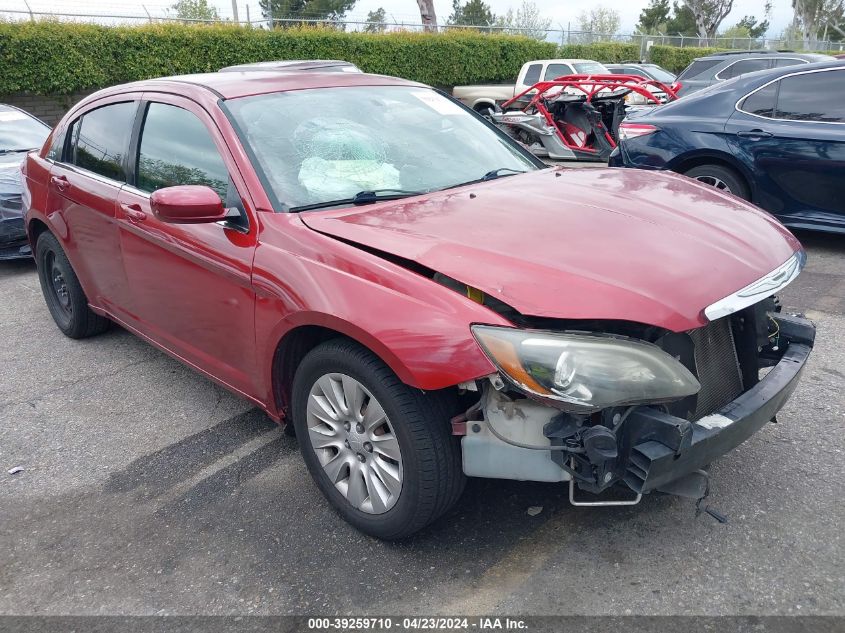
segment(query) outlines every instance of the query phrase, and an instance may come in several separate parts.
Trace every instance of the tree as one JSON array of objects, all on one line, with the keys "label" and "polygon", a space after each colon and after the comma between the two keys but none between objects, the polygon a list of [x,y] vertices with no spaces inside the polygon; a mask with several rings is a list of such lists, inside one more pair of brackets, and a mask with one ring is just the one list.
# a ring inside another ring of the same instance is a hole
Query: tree
[{"label": "tree", "polygon": [[546,41],[547,32],[552,23],[551,19],[542,17],[539,9],[535,3],[529,0],[524,0],[521,6],[514,15],[513,9],[509,9],[505,15],[497,18],[496,25],[501,32],[529,37],[541,41]]},{"label": "tree", "polygon": [[614,34],[618,32],[621,24],[621,18],[618,11],[600,5],[588,11],[583,11],[579,16],[580,29],[587,32],[605,34]]},{"label": "tree", "polygon": [[453,0],[453,13],[449,16],[448,24],[453,25],[478,26],[487,26],[492,25],[495,21],[495,17],[489,5],[481,0],[467,0],[462,6],[459,0]]},{"label": "tree", "polygon": [[699,37],[705,39],[711,39],[715,37],[718,29],[722,22],[732,9],[734,0],[683,0],[684,4],[689,8],[694,17]]},{"label": "tree", "polygon": [[737,23],[736,27],[746,30],[749,38],[759,38],[765,35],[769,28],[770,24],[767,18],[758,23],[757,19],[752,16],[745,16]]},{"label": "tree", "polygon": [[824,32],[831,30],[836,33],[836,27],[840,27],[845,11],[842,0],[793,0],[792,4],[794,12],[794,24],[800,31],[805,45],[815,43]]},{"label": "tree", "polygon": [[437,20],[433,2],[435,0],[416,0],[419,7],[421,19],[425,31],[437,31]]},{"label": "tree", "polygon": [[637,33],[648,34],[657,34],[666,31],[666,25],[669,21],[670,15],[670,7],[669,0],[650,0],[649,4],[644,8],[640,14],[638,23],[636,29]]},{"label": "tree", "polygon": [[185,20],[220,20],[216,7],[209,5],[207,0],[178,0],[171,8],[176,11],[176,17]]},{"label": "tree", "polygon": [[384,8],[380,7],[376,10],[368,12],[366,20],[367,24],[364,30],[367,32],[375,33],[384,32],[386,25],[386,20],[385,22],[386,14]]},{"label": "tree", "polygon": [[357,0],[259,0],[259,5],[264,18],[271,21],[275,20],[295,18],[334,21],[339,21],[355,4]]},{"label": "tree", "polygon": [[696,36],[698,31],[693,13],[686,5],[679,5],[676,0],[673,4],[673,14],[666,25],[666,34],[671,35]]}]

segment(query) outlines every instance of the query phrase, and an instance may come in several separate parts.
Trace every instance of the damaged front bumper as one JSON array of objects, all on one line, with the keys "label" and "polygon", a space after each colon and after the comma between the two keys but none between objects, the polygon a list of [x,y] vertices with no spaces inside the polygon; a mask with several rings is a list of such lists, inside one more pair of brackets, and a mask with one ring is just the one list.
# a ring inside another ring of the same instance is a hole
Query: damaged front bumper
[{"label": "damaged front bumper", "polygon": [[465,474],[473,476],[543,481],[574,481],[583,492],[600,493],[621,482],[639,495],[657,490],[697,498],[706,493],[706,476],[701,469],[743,442],[774,418],[796,387],[814,344],[815,326],[802,317],[775,315],[781,343],[775,355],[761,360],[761,366],[770,367],[768,373],[755,384],[719,410],[694,421],[672,415],[665,406],[633,406],[615,425],[612,418],[607,425],[582,426],[574,433],[571,427],[561,434],[561,412],[530,399],[512,399],[493,384],[485,384],[479,406],[467,412],[467,418],[453,420],[455,434],[461,435]]},{"label": "damaged front bumper", "polygon": [[669,484],[697,471],[742,443],[775,417],[795,389],[814,345],[815,327],[807,320],[795,317],[778,317],[782,331],[787,331],[790,341],[778,363],[754,386],[720,410],[695,422],[682,419],[653,408],[641,407],[633,411],[622,432],[622,455],[626,468],[623,480],[634,492],[643,493],[666,488]]}]

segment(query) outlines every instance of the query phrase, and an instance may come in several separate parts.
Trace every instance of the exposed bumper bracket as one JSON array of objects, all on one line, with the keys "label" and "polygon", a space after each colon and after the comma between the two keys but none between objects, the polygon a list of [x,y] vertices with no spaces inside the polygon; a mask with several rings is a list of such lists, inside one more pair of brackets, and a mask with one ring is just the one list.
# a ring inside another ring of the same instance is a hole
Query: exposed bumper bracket
[{"label": "exposed bumper bracket", "polygon": [[799,317],[783,317],[778,315],[777,319],[786,348],[780,360],[761,381],[720,410],[695,422],[684,420],[654,408],[642,407],[632,412],[624,429],[622,444],[623,463],[626,469],[622,476],[625,483],[639,494],[667,488],[671,484],[698,470],[743,442],[773,418],[794,391],[812,349],[815,333],[812,323]]}]

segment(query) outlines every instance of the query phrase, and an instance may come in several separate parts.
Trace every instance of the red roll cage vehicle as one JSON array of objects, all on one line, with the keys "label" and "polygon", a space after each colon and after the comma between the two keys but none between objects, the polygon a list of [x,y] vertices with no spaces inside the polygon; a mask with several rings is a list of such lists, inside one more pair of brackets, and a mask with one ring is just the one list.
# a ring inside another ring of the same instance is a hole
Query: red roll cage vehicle
[{"label": "red roll cage vehicle", "polygon": [[510,135],[538,156],[559,160],[583,160],[606,161],[617,144],[620,124],[630,109],[655,106],[677,99],[678,83],[669,86],[659,81],[638,76],[613,74],[591,75],[565,75],[552,80],[539,82],[505,102],[491,116],[492,120]]}]

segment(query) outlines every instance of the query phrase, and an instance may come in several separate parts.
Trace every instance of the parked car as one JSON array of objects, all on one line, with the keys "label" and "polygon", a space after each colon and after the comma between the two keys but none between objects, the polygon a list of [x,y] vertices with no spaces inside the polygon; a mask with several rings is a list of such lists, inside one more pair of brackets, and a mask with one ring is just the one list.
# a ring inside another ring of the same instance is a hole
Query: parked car
[{"label": "parked car", "polygon": [[221,68],[219,72],[280,71],[336,72],[345,72],[358,73],[363,72],[356,65],[346,61],[336,60],[275,60],[235,65]]},{"label": "parked car", "polygon": [[38,119],[13,106],[0,104],[0,260],[5,260],[31,257],[31,252],[24,225],[22,201],[22,186],[20,167],[26,152],[42,147],[50,131],[50,127]]},{"label": "parked car", "polygon": [[837,59],[845,59],[845,54],[838,54],[833,56],[836,58]]},{"label": "parked car", "polygon": [[667,85],[674,83],[676,79],[676,75],[656,64],[646,63],[635,63],[628,62],[617,64],[605,64],[606,68],[613,74],[632,75],[654,80],[658,81]]},{"label": "parked car", "polygon": [[675,171],[750,201],[767,210],[791,227],[845,232],[845,61],[831,61],[807,66],[782,68],[746,75],[653,110],[629,117],[619,127],[620,144],[609,162],[613,166]]},{"label": "parked car", "polygon": [[486,113],[494,109],[496,105],[509,100],[520,93],[530,88],[539,81],[552,80],[560,76],[576,74],[608,74],[605,66],[593,60],[575,59],[549,59],[528,62],[523,65],[518,76],[515,84],[498,84],[458,86],[453,89],[453,96],[464,104],[478,112]]},{"label": "parked car", "polygon": [[792,394],[813,345],[814,327],[806,320],[779,313],[772,295],[796,277],[805,261],[799,242],[769,215],[736,198],[676,175],[627,170],[547,168],[482,117],[422,84],[363,73],[257,73],[195,75],[137,82],[100,91],[79,102],[60,122],[41,150],[26,160],[27,226],[47,307],[60,330],[73,339],[92,336],[116,322],[295,428],[302,455],[319,489],[346,520],[366,533],[387,539],[409,535],[445,513],[460,497],[467,476],[562,482],[586,492],[606,491],[622,504],[657,489],[701,499],[707,490],[705,466],[764,426]]},{"label": "parked car", "polygon": [[755,51],[753,52],[722,52],[695,59],[676,77],[680,85],[678,92],[679,96],[691,94],[706,87],[744,74],[763,70],[831,60],[831,56],[818,54],[766,51]]}]

